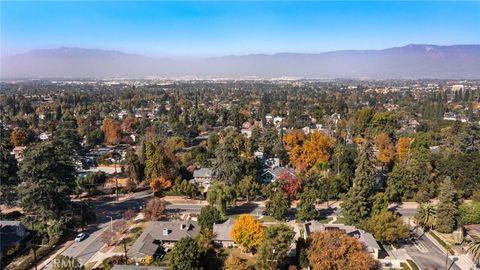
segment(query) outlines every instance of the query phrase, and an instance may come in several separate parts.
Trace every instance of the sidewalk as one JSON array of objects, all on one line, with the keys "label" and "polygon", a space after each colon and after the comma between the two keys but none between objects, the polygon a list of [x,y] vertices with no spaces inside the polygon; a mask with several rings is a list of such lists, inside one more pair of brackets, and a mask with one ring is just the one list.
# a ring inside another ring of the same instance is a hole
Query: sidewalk
[{"label": "sidewalk", "polygon": [[74,240],[70,240],[58,246],[52,251],[48,257],[43,258],[38,264],[37,262],[37,267],[38,269],[42,269],[44,268],[58,256],[62,253],[68,248],[75,242]]}]

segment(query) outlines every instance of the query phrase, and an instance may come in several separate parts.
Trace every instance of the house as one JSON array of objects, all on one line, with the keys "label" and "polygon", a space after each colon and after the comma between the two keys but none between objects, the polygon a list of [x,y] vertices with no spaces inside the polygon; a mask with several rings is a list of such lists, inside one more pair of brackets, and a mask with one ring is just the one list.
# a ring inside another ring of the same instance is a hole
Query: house
[{"label": "house", "polygon": [[121,110],[117,115],[118,119],[122,120],[123,119],[128,115],[128,111],[126,110]]},{"label": "house", "polygon": [[224,247],[235,246],[236,246],[235,242],[234,241],[230,235],[230,233],[235,223],[235,219],[229,218],[228,220],[223,223],[219,224],[213,224],[213,230],[215,237],[213,242]]},{"label": "house", "polygon": [[296,177],[295,171],[292,168],[288,167],[277,167],[273,168],[270,168],[263,170],[263,172],[259,175],[258,180],[264,183],[268,183],[273,182],[283,173],[287,173],[292,175]]},{"label": "house", "polygon": [[284,118],[277,116],[278,117],[274,117],[273,120],[273,124],[278,127],[280,126],[284,119]]},{"label": "house", "polygon": [[193,182],[197,184],[198,186],[203,187],[205,191],[207,191],[211,184],[213,176],[213,171],[209,168],[202,168],[195,170],[193,173]]},{"label": "house", "polygon": [[0,259],[7,255],[8,250],[18,245],[22,247],[21,249],[26,248],[29,244],[28,237],[30,233],[28,231],[24,225],[19,221],[14,221],[0,220]]},{"label": "house", "polygon": [[304,224],[304,237],[305,239],[310,236],[314,232],[331,231],[333,230],[342,231],[348,235],[354,237],[364,244],[367,251],[371,254],[374,259],[378,259],[379,252],[381,248],[376,241],[372,234],[359,229],[355,227],[341,224],[323,224],[317,221],[310,221],[305,223]]},{"label": "house", "polygon": [[24,158],[24,153],[26,149],[26,147],[24,146],[18,146],[14,148],[13,147],[12,153],[15,157],[15,159],[19,162],[23,160]]},{"label": "house", "polygon": [[136,258],[142,258],[146,256],[152,256],[156,255],[161,245],[167,250],[173,247],[176,242],[185,237],[190,237],[194,238],[200,233],[200,227],[197,222],[189,220],[190,221],[160,221],[152,222],[143,232],[130,249],[128,253],[129,257]]}]

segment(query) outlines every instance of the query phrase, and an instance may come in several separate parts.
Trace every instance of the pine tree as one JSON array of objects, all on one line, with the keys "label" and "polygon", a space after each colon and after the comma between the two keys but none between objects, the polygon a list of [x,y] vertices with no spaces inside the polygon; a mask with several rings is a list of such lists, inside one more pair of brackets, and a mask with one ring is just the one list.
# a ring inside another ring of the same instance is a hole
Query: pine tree
[{"label": "pine tree", "polygon": [[344,216],[348,224],[358,225],[370,217],[372,209],[372,200],[374,193],[374,189],[376,173],[372,151],[369,142],[363,142],[356,161],[355,179],[354,177],[353,185],[347,193],[344,200],[342,207],[344,210]]},{"label": "pine tree", "polygon": [[456,229],[456,217],[458,213],[458,199],[452,182],[450,177],[446,177],[442,182],[439,188],[439,203],[437,207],[437,218],[436,229],[443,233],[450,233]]}]

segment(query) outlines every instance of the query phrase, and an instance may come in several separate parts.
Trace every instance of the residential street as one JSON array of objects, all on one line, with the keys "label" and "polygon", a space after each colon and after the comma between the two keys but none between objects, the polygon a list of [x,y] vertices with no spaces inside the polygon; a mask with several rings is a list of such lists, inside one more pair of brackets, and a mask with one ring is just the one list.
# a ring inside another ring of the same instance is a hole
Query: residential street
[{"label": "residential street", "polygon": [[[128,198],[123,198],[119,201],[112,200],[94,201],[90,202],[91,206],[95,209],[97,216],[97,225],[89,227],[85,232],[89,235],[84,241],[74,243],[63,252],[62,255],[76,257],[83,264],[87,263],[103,246],[100,236],[104,230],[108,230],[110,223],[110,215],[114,221],[121,218],[123,212],[129,209],[133,209],[139,211],[145,204],[148,197],[152,196],[151,191],[143,191],[131,194]],[[407,251],[422,269],[428,266],[445,267],[444,255],[426,236],[419,239],[420,246],[424,246],[428,251],[425,253],[421,252],[415,245],[410,245],[406,247]],[[198,214],[205,203],[197,202],[179,203],[174,201],[170,201],[166,208],[169,213],[193,213]],[[257,202],[251,202],[228,209],[229,214],[234,215],[248,213],[259,217],[266,209],[263,203]],[[317,207],[322,215],[339,216],[341,213],[337,203],[332,204],[328,209],[325,204]],[[393,209],[405,217],[413,217],[417,209],[400,207]],[[52,269],[52,262],[45,267],[45,269]],[[449,269],[461,269],[454,265]],[[291,208],[290,211],[295,212],[296,208]]]},{"label": "residential street", "polygon": [[[446,254],[432,242],[429,238],[423,235],[414,244],[404,245],[407,252],[413,259],[418,266],[422,269],[445,269],[446,261]],[[449,269],[456,270],[460,270],[462,269],[455,264],[451,264],[454,262],[449,257],[448,262]]]}]

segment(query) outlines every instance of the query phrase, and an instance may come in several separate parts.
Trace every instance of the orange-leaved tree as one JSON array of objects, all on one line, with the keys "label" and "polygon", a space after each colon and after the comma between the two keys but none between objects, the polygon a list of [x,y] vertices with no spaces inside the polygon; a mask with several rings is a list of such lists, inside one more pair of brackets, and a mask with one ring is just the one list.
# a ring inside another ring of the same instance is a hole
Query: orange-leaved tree
[{"label": "orange-leaved tree", "polygon": [[306,252],[309,264],[314,270],[341,270],[346,269],[367,270],[374,269],[376,262],[366,250],[362,243],[354,237],[348,235],[341,231],[324,231],[322,232],[316,232],[311,235],[311,242]]},{"label": "orange-leaved tree", "polygon": [[302,156],[303,162],[307,169],[311,168],[316,165],[326,162],[330,159],[331,152],[335,144],[335,140],[333,138],[322,132],[314,131],[310,136],[310,138],[304,143],[303,148],[303,152]]},{"label": "orange-leaved tree", "polygon": [[385,133],[381,133],[376,136],[375,140],[375,144],[378,150],[376,157],[383,167],[387,165],[392,161],[394,157],[395,151],[394,147],[391,141],[389,136]]},{"label": "orange-leaved tree", "polygon": [[397,143],[397,156],[399,160],[399,161],[403,162],[407,159],[410,152],[410,147],[413,140],[412,138],[404,137],[400,137]]},{"label": "orange-leaved tree", "polygon": [[150,186],[155,193],[163,191],[168,189],[172,186],[172,182],[166,179],[165,177],[161,176],[162,177],[158,177],[150,181]]},{"label": "orange-leaved tree", "polygon": [[102,128],[105,134],[105,142],[110,145],[113,145],[117,143],[119,138],[119,130],[120,126],[118,122],[113,119],[109,118],[105,118],[103,122]]},{"label": "orange-leaved tree", "polygon": [[249,252],[256,249],[261,243],[263,239],[263,229],[260,222],[252,216],[248,214],[242,214],[237,220],[234,225],[230,233],[232,238],[245,252]]}]

